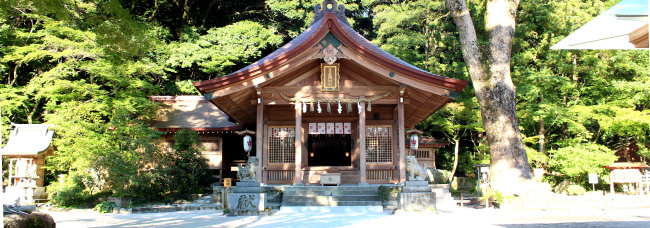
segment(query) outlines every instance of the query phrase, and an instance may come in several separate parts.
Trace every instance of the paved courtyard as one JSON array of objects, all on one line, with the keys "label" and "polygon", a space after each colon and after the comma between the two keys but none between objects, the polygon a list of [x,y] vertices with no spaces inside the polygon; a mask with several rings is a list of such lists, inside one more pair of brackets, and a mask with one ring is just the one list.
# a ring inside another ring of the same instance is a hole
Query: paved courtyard
[{"label": "paved courtyard", "polygon": [[562,210],[546,211],[540,210],[514,211],[487,209],[459,209],[453,212],[431,213],[405,213],[394,215],[387,211],[383,213],[361,212],[321,212],[299,213],[276,213],[270,216],[242,216],[230,217],[222,215],[221,211],[215,210],[138,214],[105,214],[101,215],[95,212],[81,213],[59,212],[50,212],[59,227],[283,227],[292,228],[305,227],[309,228],[326,227],[387,227],[402,228],[418,226],[431,227],[501,227],[505,228],[536,227],[650,227],[650,208],[639,208],[635,209],[589,210]]}]

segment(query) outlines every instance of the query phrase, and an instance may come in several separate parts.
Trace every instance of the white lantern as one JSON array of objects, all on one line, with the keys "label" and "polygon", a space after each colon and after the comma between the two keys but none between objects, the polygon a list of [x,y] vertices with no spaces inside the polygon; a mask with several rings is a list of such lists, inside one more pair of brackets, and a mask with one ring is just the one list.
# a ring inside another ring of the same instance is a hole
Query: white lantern
[{"label": "white lantern", "polygon": [[243,143],[245,152],[250,152],[252,148],[252,137],[249,135],[245,135],[243,138]]},{"label": "white lantern", "polygon": [[418,148],[418,135],[416,134],[411,134],[410,139],[410,148],[413,150],[417,150]]}]

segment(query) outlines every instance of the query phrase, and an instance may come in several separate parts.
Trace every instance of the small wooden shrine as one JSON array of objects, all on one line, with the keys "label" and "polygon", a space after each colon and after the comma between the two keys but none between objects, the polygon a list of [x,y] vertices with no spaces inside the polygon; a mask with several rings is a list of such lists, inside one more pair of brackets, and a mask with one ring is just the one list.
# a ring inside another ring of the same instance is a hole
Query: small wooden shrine
[{"label": "small wooden shrine", "polygon": [[12,124],[13,129],[5,146],[0,150],[1,156],[9,159],[8,170],[8,182],[6,186],[2,185],[4,194],[3,199],[5,204],[17,204],[21,205],[32,204],[36,201],[47,199],[44,187],[45,173],[43,168],[47,156],[49,156],[54,149],[51,143],[54,131],[48,128],[53,125],[47,124]]},{"label": "small wooden shrine", "polygon": [[332,0],[327,0],[315,7],[315,14],[311,26],[293,40],[264,58],[236,72],[219,78],[193,83],[204,97],[237,122],[255,129],[255,147],[251,153],[259,158],[259,170],[256,176],[259,182],[267,184],[319,184],[321,175],[328,174],[340,174],[341,184],[386,183],[398,183],[406,181],[406,160],[407,150],[405,128],[411,128],[455,98],[468,82],[432,74],[409,64],[380,49],[351,28],[345,16],[345,7]]}]

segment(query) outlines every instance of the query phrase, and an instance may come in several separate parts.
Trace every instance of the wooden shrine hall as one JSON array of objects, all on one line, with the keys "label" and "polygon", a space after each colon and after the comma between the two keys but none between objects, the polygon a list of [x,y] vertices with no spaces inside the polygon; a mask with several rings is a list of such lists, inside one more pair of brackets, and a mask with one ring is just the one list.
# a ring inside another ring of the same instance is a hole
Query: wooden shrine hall
[{"label": "wooden shrine hall", "polygon": [[255,178],[262,184],[319,184],[321,175],[328,174],[339,174],[343,184],[384,183],[400,183],[406,181],[406,161],[405,128],[412,128],[453,99],[467,85],[467,81],[448,78],[427,72],[405,62],[380,49],[352,29],[345,16],[345,7],[332,0],[327,0],[315,7],[315,15],[309,28],[290,42],[264,58],[236,72],[219,78],[194,83],[195,87],[212,103],[240,124],[255,128],[255,146],[250,154],[258,157],[260,167]]}]

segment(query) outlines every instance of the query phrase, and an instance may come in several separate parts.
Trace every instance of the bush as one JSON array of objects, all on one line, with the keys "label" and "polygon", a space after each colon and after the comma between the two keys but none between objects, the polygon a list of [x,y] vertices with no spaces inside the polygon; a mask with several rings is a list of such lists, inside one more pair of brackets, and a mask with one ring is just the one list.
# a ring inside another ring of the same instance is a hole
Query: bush
[{"label": "bush", "polygon": [[382,185],[378,187],[378,196],[382,201],[386,201],[390,200],[392,194],[395,197],[400,191],[400,189],[396,187],[391,187]]},{"label": "bush", "polygon": [[93,210],[97,211],[101,214],[105,213],[109,213],[113,211],[113,209],[117,207],[117,205],[113,202],[107,201],[105,201],[101,203],[96,205]]},{"label": "bush", "polygon": [[63,179],[63,183],[57,181],[52,183],[47,187],[47,191],[52,204],[60,206],[69,207],[77,207],[85,204],[86,200],[91,194],[87,191],[83,182],[84,178],[82,172],[72,172]]},{"label": "bush", "polygon": [[[196,132],[189,130],[182,130],[177,132],[174,138],[175,142],[173,146],[173,151],[166,153],[166,161],[165,163],[167,167],[166,172],[168,184],[173,188],[169,189],[173,197],[186,197],[190,194],[194,194],[201,193],[202,187],[207,186],[212,182],[206,158],[201,155],[201,145],[198,140],[200,138]],[[183,186],[181,189],[176,186]]]},{"label": "bush", "polygon": [[549,159],[549,157],[543,153],[540,152],[534,149],[529,147],[525,147],[525,148],[527,155],[529,164],[534,168],[544,168],[544,166],[548,163]]},{"label": "bush", "polygon": [[574,185],[569,185],[566,190],[567,194],[570,195],[584,195],[586,191],[582,186],[573,184]]},{"label": "bush", "polygon": [[566,147],[551,151],[552,157],[549,162],[549,169],[563,174],[570,181],[577,184],[587,186],[588,177],[588,173],[596,173],[602,177],[606,170],[603,166],[609,165],[615,161],[616,157],[613,151],[604,146],[590,143],[591,144],[578,144],[580,145]]}]

